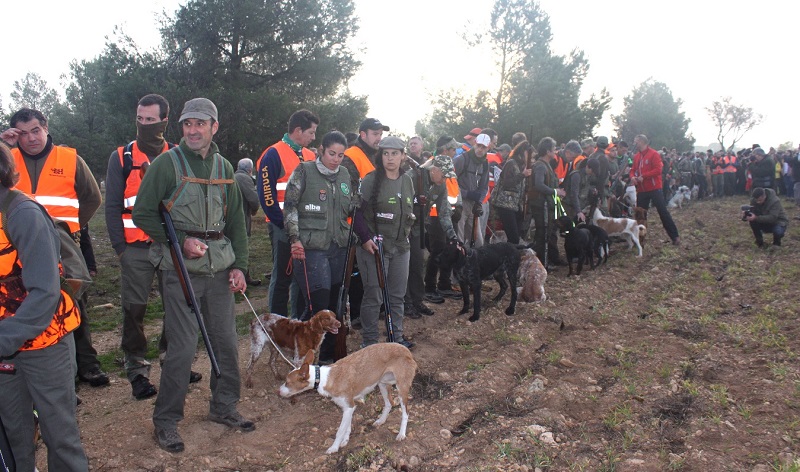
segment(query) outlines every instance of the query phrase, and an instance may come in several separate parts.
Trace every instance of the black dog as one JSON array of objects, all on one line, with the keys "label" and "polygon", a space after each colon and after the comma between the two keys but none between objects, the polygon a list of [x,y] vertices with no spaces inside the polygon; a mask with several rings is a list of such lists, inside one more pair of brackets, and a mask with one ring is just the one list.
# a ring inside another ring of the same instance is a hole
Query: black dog
[{"label": "black dog", "polygon": [[451,269],[458,280],[463,298],[463,308],[459,314],[466,314],[470,308],[470,290],[474,297],[473,315],[468,319],[473,322],[479,320],[481,307],[481,281],[493,277],[499,284],[500,290],[497,296],[493,298],[494,303],[500,301],[509,287],[505,280],[507,275],[511,290],[511,303],[505,311],[506,315],[514,315],[517,298],[517,276],[521,258],[518,247],[511,243],[503,242],[483,246],[477,249],[465,248],[462,243],[454,241],[448,244],[439,257],[440,264],[443,270]]},{"label": "black dog", "polygon": [[581,223],[576,227],[581,228],[587,228],[592,234],[594,254],[597,256],[597,262],[596,266],[600,266],[602,262],[606,264],[610,246],[608,233],[604,229],[592,224]]},{"label": "black dog", "polygon": [[563,215],[556,220],[556,224],[559,229],[564,241],[566,256],[569,267],[569,277],[573,274],[572,262],[573,258],[577,258],[578,262],[576,275],[580,275],[586,259],[588,259],[590,264],[591,269],[595,269],[593,255],[594,251],[592,234],[590,230],[585,228],[576,227],[573,220],[569,216]]}]

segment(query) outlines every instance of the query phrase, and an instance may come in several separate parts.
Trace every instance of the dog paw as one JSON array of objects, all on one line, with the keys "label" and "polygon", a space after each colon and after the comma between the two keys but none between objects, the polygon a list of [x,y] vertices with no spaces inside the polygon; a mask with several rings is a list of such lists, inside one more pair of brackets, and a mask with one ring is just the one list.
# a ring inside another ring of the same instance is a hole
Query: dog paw
[{"label": "dog paw", "polygon": [[469,307],[466,307],[464,308],[457,314],[461,315],[465,314],[469,312]]},{"label": "dog paw", "polygon": [[245,381],[245,387],[248,388],[252,388],[253,386],[253,384],[252,379],[248,378]]},{"label": "dog paw", "polygon": [[379,420],[377,420],[373,422],[373,426],[380,426],[385,423],[385,420],[377,419]]},{"label": "dog paw", "polygon": [[326,450],[326,454],[332,454],[338,452],[339,448],[338,446],[332,446]]},{"label": "dog paw", "polygon": [[470,323],[471,322],[475,322],[479,320],[479,315],[474,315],[469,318]]},{"label": "dog paw", "polygon": [[406,437],[406,435],[401,433],[396,436],[396,441],[401,441],[405,439]]},{"label": "dog paw", "polygon": [[508,308],[505,310],[505,314],[509,316],[511,316],[515,314],[515,309],[509,308]]}]

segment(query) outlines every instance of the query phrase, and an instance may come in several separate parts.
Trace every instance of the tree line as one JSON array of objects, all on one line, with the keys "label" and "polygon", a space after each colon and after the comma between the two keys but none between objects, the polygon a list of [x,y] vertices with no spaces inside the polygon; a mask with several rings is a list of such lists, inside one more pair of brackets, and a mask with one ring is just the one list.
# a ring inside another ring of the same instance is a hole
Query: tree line
[{"label": "tree line", "polygon": [[[219,104],[221,128],[215,139],[223,155],[235,163],[243,157],[257,158],[263,149],[283,136],[288,116],[298,108],[309,108],[321,117],[320,130],[354,131],[368,112],[367,96],[353,94],[346,85],[362,65],[347,43],[359,29],[353,0],[190,0],[160,24],[161,46],[144,51],[119,28],[95,59],[71,62],[64,100],[37,75],[30,73],[15,83],[8,113],[25,106],[39,109],[49,117],[55,142],[75,147],[98,176],[104,175],[110,152],[135,137],[133,118],[138,98],[150,92],[166,96],[172,105],[166,139],[177,142],[181,136],[177,121],[184,101],[201,95]],[[492,49],[498,81],[495,90],[480,90],[472,94],[446,89],[431,98],[430,112],[418,120],[414,131],[431,146],[440,135],[460,136],[475,126],[493,126],[505,141],[515,132],[524,131],[533,142],[547,135],[559,141],[591,136],[612,101],[606,88],[580,100],[583,83],[589,71],[589,61],[578,48],[563,56],[552,52],[550,18],[535,0],[495,0],[491,13],[491,28],[482,33],[463,36],[469,45],[488,44]],[[621,115],[612,117],[619,138],[632,142],[634,134],[647,133],[654,146],[690,150],[694,144],[680,99],[675,99],[666,84],[648,79],[624,99],[625,107]],[[759,118],[750,109],[720,110],[715,104],[708,110],[720,118],[720,143],[723,147],[724,131],[736,133],[753,128],[743,112]],[[737,107],[729,100],[719,106]],[[738,126],[731,132],[729,120]]]}]

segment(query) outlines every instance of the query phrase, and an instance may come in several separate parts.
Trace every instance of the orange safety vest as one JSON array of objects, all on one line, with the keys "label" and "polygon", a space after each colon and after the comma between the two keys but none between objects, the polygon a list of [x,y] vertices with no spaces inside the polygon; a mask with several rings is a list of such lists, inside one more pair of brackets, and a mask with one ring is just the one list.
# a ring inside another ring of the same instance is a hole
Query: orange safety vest
[{"label": "orange safety vest", "polygon": [[[458,200],[460,190],[459,189],[457,178],[447,178],[445,181],[447,192],[447,199],[451,206],[453,209]],[[430,208],[429,216],[433,217],[438,216],[437,208],[435,203],[433,203]]]},{"label": "orange safety vest", "polygon": [[726,167],[724,168],[724,172],[728,173],[732,173],[737,171],[735,165],[737,157],[734,155],[731,156],[726,156]]},{"label": "orange safety vest", "polygon": [[556,166],[553,170],[558,178],[560,184],[563,182],[567,175],[567,163],[560,155],[556,154]]},{"label": "orange safety vest", "polygon": [[716,167],[712,170],[712,174],[723,174],[725,169],[721,166],[726,163],[723,157],[713,157],[713,163],[720,166]]},{"label": "orange safety vest", "polygon": [[64,221],[68,224],[71,234],[80,231],[79,218],[79,202],[75,186],[75,178],[77,166],[77,153],[75,149],[62,146],[53,146],[52,150],[47,157],[39,178],[36,193],[32,192],[32,180],[27,171],[23,156],[17,147],[12,150],[19,178],[15,188],[30,195],[38,202],[44,206],[52,218]]},{"label": "orange safety vest", "polygon": [[[0,298],[3,302],[0,306],[0,320],[14,316],[16,311],[27,296],[27,291],[22,282],[21,275],[22,267],[17,251],[8,238],[5,230],[2,226],[2,215],[0,215]],[[60,300],[49,326],[38,336],[25,342],[20,349],[21,351],[42,349],[55,344],[64,336],[77,328],[80,322],[80,316],[78,308],[72,299],[65,291],[61,290]],[[60,262],[59,264],[59,272],[63,272]]]},{"label": "orange safety vest", "polygon": [[489,164],[489,174],[488,191],[482,203],[484,203],[488,201],[495,186],[495,179],[492,164],[496,164],[497,168],[502,165],[502,157],[497,153],[487,153],[486,157]]},{"label": "orange safety vest", "polygon": [[351,159],[355,165],[359,173],[359,178],[363,179],[366,175],[375,170],[375,166],[366,155],[360,147],[356,146],[352,146],[345,151],[345,155]]},{"label": "orange safety vest", "polygon": [[[292,149],[290,145],[281,140],[271,146],[264,152],[264,156],[269,149],[274,148],[278,153],[283,170],[283,175],[276,180],[276,200],[281,210],[284,208],[285,194],[290,176],[301,161],[296,152]],[[303,157],[302,161],[314,161],[316,158],[314,152],[304,147],[303,146],[301,153]],[[264,183],[268,180],[269,175],[262,175]],[[269,196],[265,193],[265,199],[269,200]],[[270,222],[269,218],[265,216],[265,221]]]},{"label": "orange safety vest", "polygon": [[570,164],[571,166],[569,169],[570,172],[577,169],[579,163],[587,158],[585,155],[581,154],[582,155],[578,155]]},{"label": "orange safety vest", "polygon": [[[138,148],[138,144],[135,141],[131,143],[131,153],[132,167],[125,184],[125,190],[123,196],[123,208],[121,216],[126,241],[128,244],[140,241],[149,241],[149,236],[135,225],[132,219],[132,212],[143,176],[147,167],[151,162],[148,156]],[[121,167],[125,169],[125,162],[124,155],[126,146],[119,146],[118,151]],[[170,147],[166,142],[162,152],[167,152]],[[137,169],[137,173],[132,171]]]}]

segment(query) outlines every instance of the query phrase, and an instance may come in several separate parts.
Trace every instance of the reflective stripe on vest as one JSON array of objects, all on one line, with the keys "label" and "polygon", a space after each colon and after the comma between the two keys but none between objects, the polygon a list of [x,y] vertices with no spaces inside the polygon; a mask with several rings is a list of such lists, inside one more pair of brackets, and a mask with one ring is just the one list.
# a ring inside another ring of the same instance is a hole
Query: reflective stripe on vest
[{"label": "reflective stripe on vest", "polygon": [[[285,192],[287,188],[289,178],[295,169],[300,164],[301,159],[289,144],[281,140],[268,148],[264,153],[264,155],[271,149],[275,149],[278,153],[283,170],[283,175],[277,178],[275,187],[276,193],[276,198],[275,200],[278,204],[280,209],[283,210],[284,206]],[[315,161],[315,155],[312,151],[306,148],[302,148],[302,161]],[[269,221],[269,217],[265,217],[265,221]]]},{"label": "reflective stripe on vest", "polygon": [[351,159],[355,165],[359,173],[359,178],[362,179],[367,175],[376,168],[363,151],[362,149],[357,146],[352,146],[345,151],[345,155]]},{"label": "reflective stripe on vest", "polygon": [[[26,291],[21,278],[22,265],[18,258],[18,253],[7,237],[5,228],[2,228],[2,215],[0,215],[0,277],[5,282],[0,283],[0,292],[5,302],[0,307],[0,320],[14,316],[16,311],[27,295]],[[55,344],[64,336],[77,328],[80,322],[80,317],[78,309],[71,297],[61,289],[59,302],[50,324],[43,332],[34,338],[26,341],[19,349],[23,351],[42,349]],[[62,272],[60,264],[58,272]],[[25,198],[21,195],[16,198]]]},{"label": "reflective stripe on vest", "polygon": [[[126,211],[121,214],[126,242],[131,243],[142,241],[147,241],[151,238],[134,224],[132,218],[132,212],[136,199],[143,175],[142,169],[151,162],[148,156],[138,148],[138,144],[134,141],[131,147],[131,156],[132,164],[131,171],[125,183],[125,190],[123,196],[123,206]],[[125,147],[121,145],[118,149],[121,168],[125,167],[124,159]],[[167,152],[170,148],[169,144],[165,143],[162,153]]]},{"label": "reflective stripe on vest", "polygon": [[80,230],[78,215],[79,202],[75,186],[75,178],[77,166],[77,153],[75,149],[62,146],[54,146],[44,162],[39,176],[36,193],[32,192],[32,180],[28,173],[24,159],[19,149],[15,147],[12,151],[19,176],[19,181],[15,188],[32,196],[46,208],[51,217],[67,222],[70,232],[74,233]]},{"label": "reflective stripe on vest", "polygon": [[[448,178],[445,180],[446,188],[448,193],[447,198],[448,202],[451,204],[451,210],[455,206],[458,201],[459,194],[460,190],[458,184],[457,178]],[[436,204],[434,202],[431,206],[429,214],[432,218],[438,216],[438,212],[436,208]]]}]

